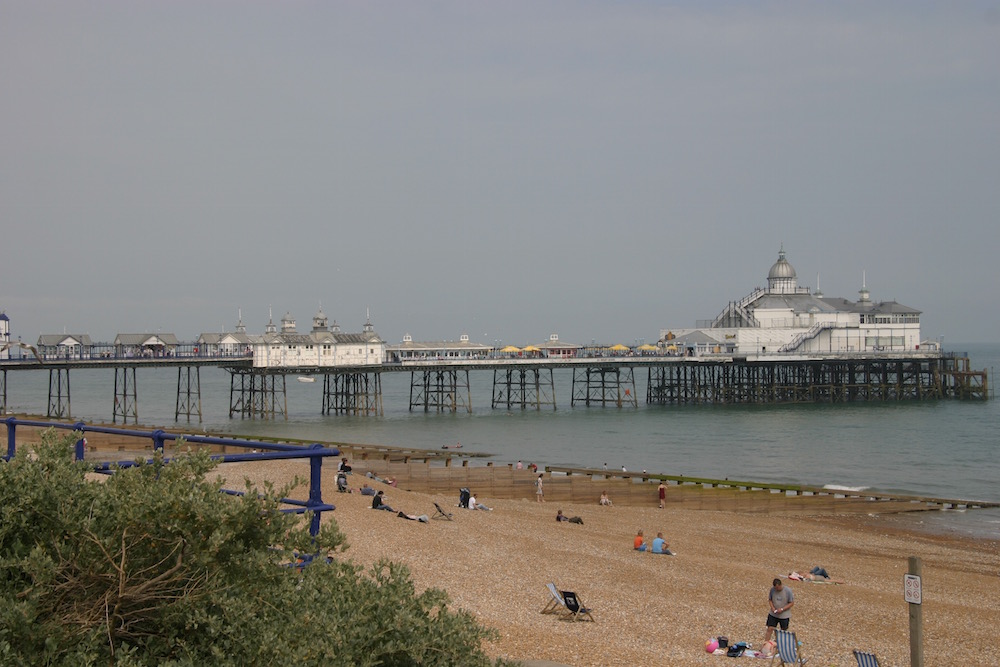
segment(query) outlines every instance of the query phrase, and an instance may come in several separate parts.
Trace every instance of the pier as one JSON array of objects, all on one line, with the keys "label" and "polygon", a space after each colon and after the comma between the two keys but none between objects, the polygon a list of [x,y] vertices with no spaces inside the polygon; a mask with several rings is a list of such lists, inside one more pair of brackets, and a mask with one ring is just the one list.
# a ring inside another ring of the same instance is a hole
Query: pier
[{"label": "pier", "polygon": [[[287,377],[322,377],[321,415],[383,415],[382,373],[410,373],[409,409],[443,413],[472,412],[472,375],[492,374],[491,409],[558,409],[557,395],[569,396],[569,407],[637,408],[639,403],[635,374],[646,370],[645,404],[654,405],[719,404],[821,403],[990,398],[987,372],[971,370],[968,357],[940,352],[902,352],[877,354],[795,355],[781,354],[745,356],[717,355],[681,356],[673,355],[579,356],[563,358],[512,358],[500,355],[472,359],[395,361],[352,366],[254,367],[251,357],[198,355],[151,358],[37,359],[0,361],[0,414],[7,414],[8,374],[28,370],[49,371],[47,418],[72,419],[70,370],[87,368],[113,371],[112,423],[139,423],[139,370],[166,367],[177,368],[175,420],[202,420],[200,369],[207,367],[221,368],[230,374],[229,416],[253,419],[288,418]],[[572,384],[565,393],[557,392],[554,371],[558,370],[572,370]]]}]

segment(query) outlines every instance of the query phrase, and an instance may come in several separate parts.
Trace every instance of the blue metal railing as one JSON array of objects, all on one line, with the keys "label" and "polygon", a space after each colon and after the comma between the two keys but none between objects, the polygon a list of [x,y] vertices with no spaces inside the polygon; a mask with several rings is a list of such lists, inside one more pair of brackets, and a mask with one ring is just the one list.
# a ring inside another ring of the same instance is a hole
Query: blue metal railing
[{"label": "blue metal railing", "polygon": [[[324,458],[340,456],[340,450],[334,447],[326,447],[318,443],[306,446],[173,433],[162,430],[145,430],[123,429],[89,425],[83,422],[71,423],[28,420],[11,418],[2,421],[7,427],[7,454],[0,458],[6,461],[15,456],[17,426],[25,426],[77,431],[82,434],[93,433],[109,434],[152,441],[154,450],[162,452],[165,442],[183,439],[187,443],[207,445],[221,445],[238,447],[254,451],[242,454],[218,454],[209,456],[212,460],[230,463],[258,461],[308,458],[310,464],[309,493],[306,501],[282,497],[281,502],[293,507],[282,512],[299,513],[311,511],[310,535],[318,536],[322,512],[335,510],[335,506],[322,500],[322,462]],[[136,466],[136,460],[127,461],[92,463],[95,472],[110,474],[118,469]],[[74,459],[83,461],[85,452],[85,438],[83,434],[75,444]],[[243,492],[223,489],[225,493],[237,495]]]}]

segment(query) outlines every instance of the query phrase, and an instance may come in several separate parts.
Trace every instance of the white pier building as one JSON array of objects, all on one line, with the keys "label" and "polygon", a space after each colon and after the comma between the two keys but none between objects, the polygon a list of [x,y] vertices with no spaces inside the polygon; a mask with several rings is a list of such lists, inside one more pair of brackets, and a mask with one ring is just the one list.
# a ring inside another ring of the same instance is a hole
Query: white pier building
[{"label": "white pier building", "polygon": [[263,335],[250,337],[253,354],[253,367],[258,368],[298,368],[371,366],[381,365],[385,358],[386,344],[376,332],[369,318],[360,333],[342,333],[335,320],[331,326],[321,307],[313,319],[313,329],[308,333],[298,333],[295,320],[289,312],[283,318],[280,332],[270,320]]},{"label": "white pier building", "polygon": [[832,298],[798,285],[796,271],[788,261],[783,247],[768,274],[766,289],[757,288],[739,301],[730,302],[714,320],[700,328],[661,330],[659,344],[668,354],[689,355],[800,355],[902,352],[938,349],[938,344],[921,342],[920,311],[893,301],[873,302],[864,281],[857,301],[840,298]]}]

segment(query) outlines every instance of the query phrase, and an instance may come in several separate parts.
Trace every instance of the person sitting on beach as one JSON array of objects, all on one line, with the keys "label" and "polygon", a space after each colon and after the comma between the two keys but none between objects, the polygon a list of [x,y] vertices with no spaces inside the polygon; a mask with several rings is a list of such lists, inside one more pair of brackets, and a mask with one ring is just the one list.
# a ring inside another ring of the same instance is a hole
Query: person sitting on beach
[{"label": "person sitting on beach", "polygon": [[670,555],[674,555],[674,553],[668,549],[669,545],[665,540],[662,532],[658,532],[657,537],[653,540],[651,552],[655,554]]},{"label": "person sitting on beach", "polygon": [[382,480],[382,481],[387,484],[391,486],[396,487],[397,485],[397,481],[395,478],[391,477],[387,477]]},{"label": "person sitting on beach", "polygon": [[582,525],[583,521],[581,517],[577,516],[571,518],[564,515],[562,510],[560,508],[557,512],[556,519],[557,522],[569,522],[576,523]]},{"label": "person sitting on beach", "polygon": [[647,546],[644,540],[644,535],[643,530],[639,529],[634,540],[634,550],[643,552],[647,550]]},{"label": "person sitting on beach", "polygon": [[602,491],[600,499],[600,504],[606,506],[610,506],[614,505],[608,496],[607,491]]},{"label": "person sitting on beach", "polygon": [[468,505],[469,509],[476,510],[492,511],[492,508],[487,507],[483,504],[477,502],[476,498],[470,490],[469,504]]},{"label": "person sitting on beach", "polygon": [[384,503],[384,498],[383,491],[379,490],[373,498],[372,505],[372,509],[377,509],[395,512],[391,507]]},{"label": "person sitting on beach", "polygon": [[360,494],[367,496],[376,496],[376,491],[366,483],[364,483],[360,490]]}]

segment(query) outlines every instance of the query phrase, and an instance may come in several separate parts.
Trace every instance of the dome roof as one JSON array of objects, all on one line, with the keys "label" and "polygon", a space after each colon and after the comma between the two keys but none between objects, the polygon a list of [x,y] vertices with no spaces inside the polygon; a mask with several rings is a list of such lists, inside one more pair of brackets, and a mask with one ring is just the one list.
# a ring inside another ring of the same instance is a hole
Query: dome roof
[{"label": "dome roof", "polygon": [[768,274],[768,280],[779,279],[793,279],[797,278],[795,270],[792,266],[785,258],[785,252],[782,248],[779,252],[779,258],[772,266]]}]

